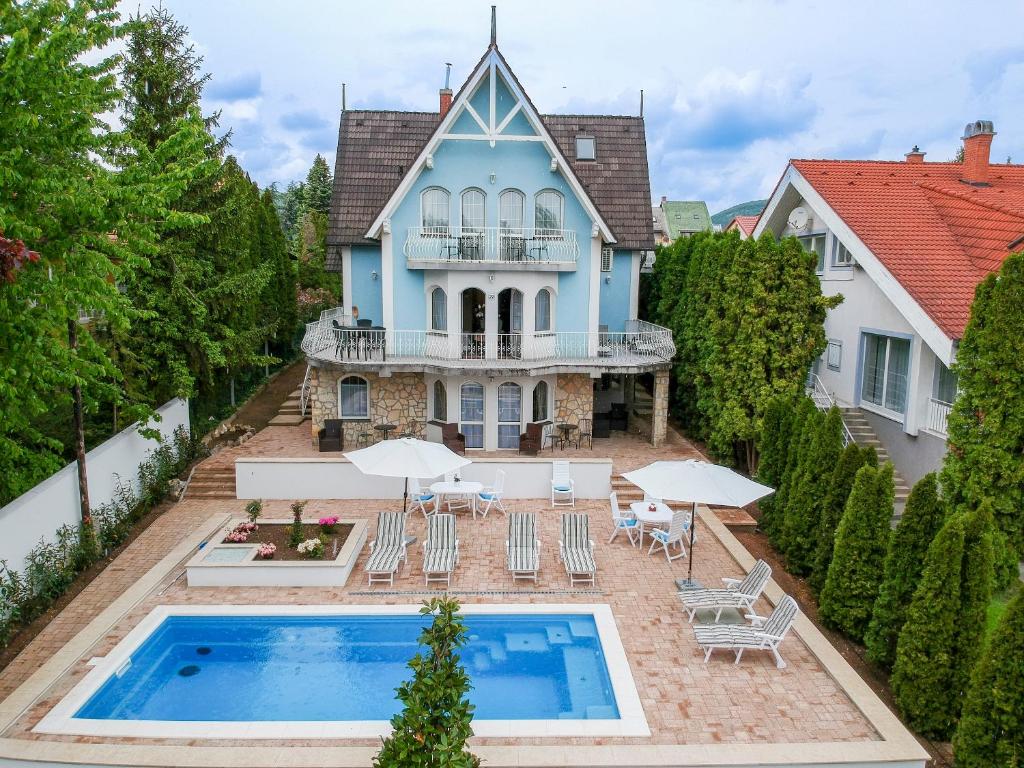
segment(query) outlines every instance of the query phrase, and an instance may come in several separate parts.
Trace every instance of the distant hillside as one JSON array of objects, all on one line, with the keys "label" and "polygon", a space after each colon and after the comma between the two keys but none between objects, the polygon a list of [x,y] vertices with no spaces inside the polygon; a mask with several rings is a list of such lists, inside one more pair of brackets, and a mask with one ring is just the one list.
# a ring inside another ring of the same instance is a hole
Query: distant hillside
[{"label": "distant hillside", "polygon": [[724,228],[736,215],[759,215],[763,210],[768,200],[763,199],[750,201],[736,205],[715,214],[711,217],[713,225],[717,228]]}]

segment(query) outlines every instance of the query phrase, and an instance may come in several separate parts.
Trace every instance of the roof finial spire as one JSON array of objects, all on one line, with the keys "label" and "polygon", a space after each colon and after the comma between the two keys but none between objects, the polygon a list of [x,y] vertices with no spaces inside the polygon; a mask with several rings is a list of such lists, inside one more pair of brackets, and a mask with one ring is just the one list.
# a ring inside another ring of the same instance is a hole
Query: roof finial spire
[{"label": "roof finial spire", "polygon": [[492,47],[496,47],[496,6],[492,4],[491,9],[491,21],[490,44]]}]

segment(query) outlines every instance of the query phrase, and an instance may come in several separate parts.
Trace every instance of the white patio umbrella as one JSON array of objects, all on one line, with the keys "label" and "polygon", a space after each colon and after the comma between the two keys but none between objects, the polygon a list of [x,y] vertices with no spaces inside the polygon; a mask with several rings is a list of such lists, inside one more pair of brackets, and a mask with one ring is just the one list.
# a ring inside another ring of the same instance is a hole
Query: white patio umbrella
[{"label": "white patio umbrella", "polygon": [[774,492],[773,488],[757,483],[723,466],[693,459],[681,461],[658,461],[634,471],[623,473],[624,477],[639,487],[649,496],[666,500],[692,503],[694,516],[690,528],[690,549],[688,581],[692,581],[693,551],[696,504],[700,503],[718,506],[743,507]]},{"label": "white patio umbrella", "polygon": [[472,463],[469,459],[455,453],[442,444],[411,438],[398,438],[379,442],[366,448],[342,454],[365,474],[370,475],[405,478],[403,497],[403,513],[407,510],[408,478],[433,478]]}]

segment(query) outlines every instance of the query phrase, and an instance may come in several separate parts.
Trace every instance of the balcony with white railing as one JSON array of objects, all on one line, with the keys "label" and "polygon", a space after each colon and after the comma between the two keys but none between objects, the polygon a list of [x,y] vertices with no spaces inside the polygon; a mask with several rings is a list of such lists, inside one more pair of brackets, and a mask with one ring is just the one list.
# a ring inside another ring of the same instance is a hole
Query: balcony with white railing
[{"label": "balcony with white railing", "polygon": [[557,271],[570,271],[575,269],[579,253],[579,248],[575,230],[493,227],[460,228],[454,227],[415,227],[408,229],[403,248],[409,268],[489,269],[510,270],[523,269]]},{"label": "balcony with white railing", "polygon": [[945,437],[948,433],[947,421],[953,406],[952,404],[935,398],[930,398],[929,403],[927,421],[927,430],[938,435]]},{"label": "balcony with white railing", "polygon": [[541,369],[561,366],[611,368],[643,368],[670,361],[676,352],[669,330],[643,321],[631,320],[623,332],[558,332],[497,334],[493,333],[448,333],[428,331],[349,327],[330,319],[308,323],[301,348],[311,360],[350,366],[379,367],[384,364],[397,367],[426,365],[463,369]]}]

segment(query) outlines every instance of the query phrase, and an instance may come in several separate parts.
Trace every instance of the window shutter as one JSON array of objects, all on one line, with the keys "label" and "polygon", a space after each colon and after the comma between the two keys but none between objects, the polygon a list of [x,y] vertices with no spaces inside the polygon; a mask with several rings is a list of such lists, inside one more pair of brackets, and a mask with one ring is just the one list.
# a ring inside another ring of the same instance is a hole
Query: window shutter
[{"label": "window shutter", "polygon": [[611,272],[612,270],[613,248],[604,247],[601,252],[601,272]]}]

